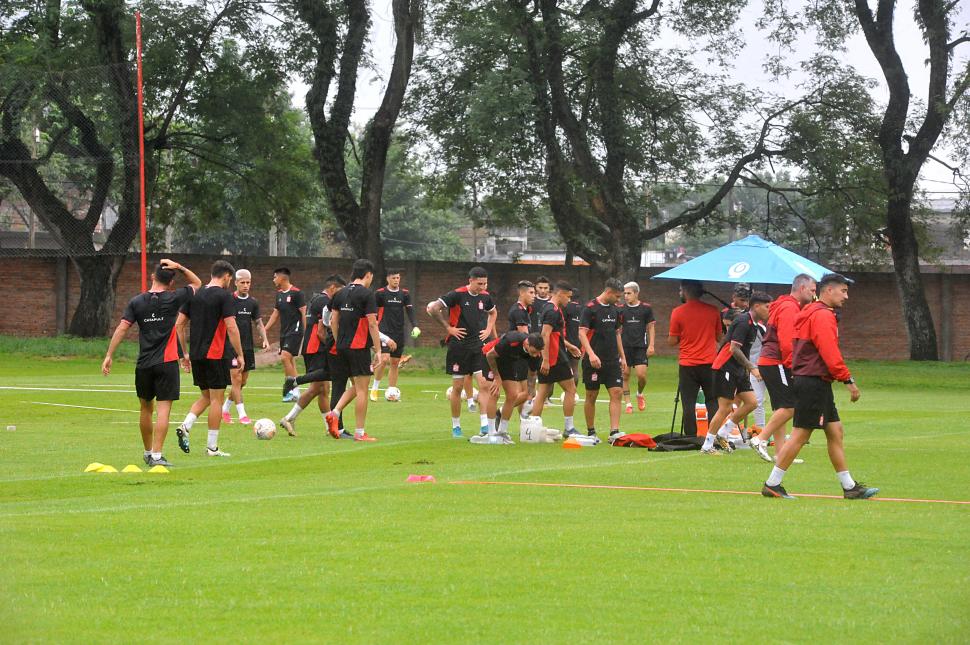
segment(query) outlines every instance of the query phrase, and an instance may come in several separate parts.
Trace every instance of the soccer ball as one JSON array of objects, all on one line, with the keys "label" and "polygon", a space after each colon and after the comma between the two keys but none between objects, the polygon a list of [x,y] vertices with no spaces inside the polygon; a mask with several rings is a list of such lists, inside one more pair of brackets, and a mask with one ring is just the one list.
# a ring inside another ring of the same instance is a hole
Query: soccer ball
[{"label": "soccer ball", "polygon": [[396,402],[400,401],[401,397],[401,392],[398,387],[390,386],[385,390],[385,399],[390,402]]},{"label": "soccer ball", "polygon": [[256,421],[253,427],[256,438],[262,440],[271,440],[275,435],[277,430],[276,425],[271,419],[265,418],[261,418]]}]

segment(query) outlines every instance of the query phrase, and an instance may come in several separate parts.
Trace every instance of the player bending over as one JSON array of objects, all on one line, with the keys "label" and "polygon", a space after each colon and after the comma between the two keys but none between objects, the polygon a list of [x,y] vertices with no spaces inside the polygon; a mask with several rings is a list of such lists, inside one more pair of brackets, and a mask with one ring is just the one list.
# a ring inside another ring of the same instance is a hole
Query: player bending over
[{"label": "player bending over", "polygon": [[543,342],[541,350],[541,361],[538,373],[538,381],[532,414],[540,418],[553,385],[557,383],[563,388],[564,435],[577,433],[574,423],[574,411],[576,400],[576,386],[572,369],[568,360],[569,356],[581,357],[581,350],[566,339],[566,322],[564,307],[570,302],[573,291],[572,287],[564,282],[558,282],[542,315],[542,328],[541,335]]},{"label": "player bending over", "polygon": [[[514,444],[509,435],[508,426],[513,410],[524,402],[528,396],[528,388],[518,378],[521,372],[531,358],[538,357],[544,345],[542,337],[537,334],[528,334],[517,331],[509,331],[500,338],[492,341],[483,347],[483,353],[488,367],[485,376],[486,386],[481,390],[480,398],[485,397],[482,406],[488,416],[487,423],[487,437],[483,442],[481,436],[471,438],[471,442]],[[497,428],[495,419],[497,410],[497,403],[501,390],[504,390],[506,398],[501,410],[501,419]]]}]

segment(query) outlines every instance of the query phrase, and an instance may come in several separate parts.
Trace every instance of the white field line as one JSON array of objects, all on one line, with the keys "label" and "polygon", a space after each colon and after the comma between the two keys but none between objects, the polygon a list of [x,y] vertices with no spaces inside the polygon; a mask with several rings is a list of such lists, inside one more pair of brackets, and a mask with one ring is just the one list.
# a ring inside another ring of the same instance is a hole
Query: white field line
[{"label": "white field line", "polygon": [[55,403],[34,401],[21,401],[21,403],[26,403],[40,405],[59,407],[85,409],[101,411],[121,412],[138,414],[139,410],[120,409],[100,407],[77,405]]}]

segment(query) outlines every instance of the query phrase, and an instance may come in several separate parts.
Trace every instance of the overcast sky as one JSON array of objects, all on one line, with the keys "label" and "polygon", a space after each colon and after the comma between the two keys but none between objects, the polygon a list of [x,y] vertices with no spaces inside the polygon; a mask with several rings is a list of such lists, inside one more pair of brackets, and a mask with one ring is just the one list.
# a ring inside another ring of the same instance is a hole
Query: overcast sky
[{"label": "overcast sky", "polygon": [[[355,103],[354,122],[361,127],[371,118],[379,106],[393,55],[394,37],[390,0],[372,0],[373,22],[369,40],[378,73],[365,70],[358,85]],[[924,63],[927,53],[921,34],[913,19],[911,2],[902,2],[897,6],[895,27],[897,48],[902,58],[909,77],[911,91],[916,98],[924,97],[928,80],[928,66]],[[775,92],[795,93],[797,77],[783,84],[763,73],[761,63],[769,49],[754,26],[762,3],[754,2],[742,19],[742,28],[747,36],[748,43],[735,65],[736,76],[750,84],[758,84]],[[860,32],[848,42],[846,59],[862,74],[880,82],[875,92],[875,99],[884,105],[888,95],[881,71]],[[922,188],[941,197],[954,190],[951,181],[952,173],[941,165],[929,159],[923,170]],[[967,31],[970,27],[970,1],[963,0],[959,3],[955,31]],[[794,60],[804,60],[812,54],[815,46],[810,38],[804,38],[798,45]],[[970,42],[958,47],[953,63],[954,69],[960,69],[970,58]],[[291,87],[296,105],[303,107],[307,85],[296,81]],[[938,148],[933,154],[949,162],[944,150]]]}]

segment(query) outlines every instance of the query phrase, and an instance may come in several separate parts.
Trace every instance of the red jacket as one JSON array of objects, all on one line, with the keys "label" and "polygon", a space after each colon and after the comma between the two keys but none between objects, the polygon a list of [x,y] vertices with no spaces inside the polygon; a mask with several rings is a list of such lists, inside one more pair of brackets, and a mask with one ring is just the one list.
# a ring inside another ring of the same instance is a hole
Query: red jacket
[{"label": "red jacket", "polygon": [[833,309],[821,302],[815,302],[805,307],[797,316],[795,321],[792,356],[792,371],[794,376],[816,376],[830,382],[834,380],[843,381],[849,380],[851,376],[842,356],[839,346],[837,320]]},{"label": "red jacket", "polygon": [[758,366],[772,366],[781,364],[790,369],[792,365],[792,344],[796,318],[802,307],[793,296],[787,294],[779,297],[771,303],[769,316],[766,327],[767,331],[762,341],[762,348],[758,362]]}]

